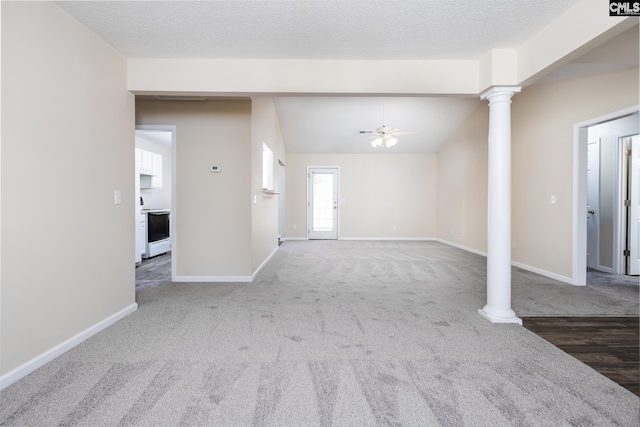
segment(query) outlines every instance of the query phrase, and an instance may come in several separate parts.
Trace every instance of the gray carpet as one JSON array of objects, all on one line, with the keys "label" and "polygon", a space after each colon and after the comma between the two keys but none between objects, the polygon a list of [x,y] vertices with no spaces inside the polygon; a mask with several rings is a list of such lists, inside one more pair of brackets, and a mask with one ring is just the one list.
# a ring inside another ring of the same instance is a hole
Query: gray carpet
[{"label": "gray carpet", "polygon": [[[639,426],[640,398],[520,326],[490,324],[476,313],[486,302],[486,259],[436,242],[373,242],[317,241],[285,243],[253,284],[169,283],[137,291],[138,311],[0,393],[0,425],[168,425],[269,426]],[[595,287],[573,287],[518,269],[513,270],[513,307],[518,315],[638,315],[638,286],[602,291]]]}]

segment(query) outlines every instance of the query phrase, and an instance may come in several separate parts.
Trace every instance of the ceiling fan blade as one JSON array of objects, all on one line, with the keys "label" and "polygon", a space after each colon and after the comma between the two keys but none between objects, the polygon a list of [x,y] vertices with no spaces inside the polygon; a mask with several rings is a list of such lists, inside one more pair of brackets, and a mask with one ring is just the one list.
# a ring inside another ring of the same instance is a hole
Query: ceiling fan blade
[{"label": "ceiling fan blade", "polygon": [[363,135],[361,135],[359,139],[366,142],[370,141],[378,137],[380,137],[380,135],[374,132],[374,133]]},{"label": "ceiling fan blade", "polygon": [[393,135],[395,136],[412,135],[416,135],[419,133],[411,132],[394,132]]}]

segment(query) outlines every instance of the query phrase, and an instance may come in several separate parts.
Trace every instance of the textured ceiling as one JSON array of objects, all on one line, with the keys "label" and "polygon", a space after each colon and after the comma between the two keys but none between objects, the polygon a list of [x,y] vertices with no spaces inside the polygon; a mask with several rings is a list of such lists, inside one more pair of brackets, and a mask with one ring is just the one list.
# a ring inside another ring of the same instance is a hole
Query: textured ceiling
[{"label": "textured ceiling", "polygon": [[56,3],[127,57],[226,58],[371,59],[475,59],[492,48],[509,48],[516,47],[575,4],[578,0],[547,0],[525,1],[501,0],[467,0],[455,3],[450,0],[390,1],[336,1],[316,0],[294,1],[62,1]]},{"label": "textured ceiling", "polygon": [[[447,0],[394,1],[257,0],[253,1],[62,1],[57,4],[124,55],[133,58],[374,59],[477,59],[493,48],[512,48],[518,46],[575,4],[579,0],[466,0],[462,2]],[[371,153],[375,152],[434,153],[478,106],[487,105],[476,98],[384,98],[385,110],[384,121],[382,115],[383,97],[277,97],[275,101],[287,151],[294,153]],[[544,78],[545,82],[638,66],[638,25]],[[397,145],[389,150],[374,149],[358,131],[375,129],[384,124],[414,134],[400,137]]]}]

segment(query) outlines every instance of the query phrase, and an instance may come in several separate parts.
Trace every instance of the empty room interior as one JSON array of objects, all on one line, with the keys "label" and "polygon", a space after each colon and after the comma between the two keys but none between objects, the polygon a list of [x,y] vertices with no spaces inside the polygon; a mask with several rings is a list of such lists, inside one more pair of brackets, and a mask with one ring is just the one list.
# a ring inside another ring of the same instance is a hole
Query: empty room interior
[{"label": "empty room interior", "polygon": [[293,425],[299,426],[412,425],[639,425],[638,340],[640,245],[640,130],[639,19],[618,2],[608,6],[599,0],[540,0],[524,3],[473,0],[453,9],[446,1],[207,1],[201,2],[1,1],[1,28],[0,425]]}]

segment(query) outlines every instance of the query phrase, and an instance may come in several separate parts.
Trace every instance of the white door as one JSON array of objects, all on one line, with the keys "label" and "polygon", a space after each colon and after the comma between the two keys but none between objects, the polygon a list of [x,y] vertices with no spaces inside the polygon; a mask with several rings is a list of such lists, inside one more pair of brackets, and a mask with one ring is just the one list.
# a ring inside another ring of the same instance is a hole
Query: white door
[{"label": "white door", "polygon": [[587,258],[587,268],[597,268],[598,264],[599,234],[599,190],[600,174],[599,170],[600,164],[600,140],[589,141],[588,147],[587,162]]},{"label": "white door", "polygon": [[338,239],[338,168],[309,168],[308,178],[309,182],[308,221],[308,239]]},{"label": "white door", "polygon": [[640,275],[640,136],[636,135],[631,138],[631,153],[629,185],[630,202],[630,206],[628,218],[628,248],[629,252],[628,275]]}]

